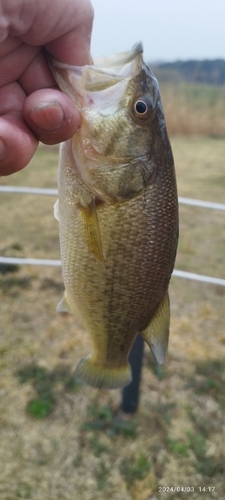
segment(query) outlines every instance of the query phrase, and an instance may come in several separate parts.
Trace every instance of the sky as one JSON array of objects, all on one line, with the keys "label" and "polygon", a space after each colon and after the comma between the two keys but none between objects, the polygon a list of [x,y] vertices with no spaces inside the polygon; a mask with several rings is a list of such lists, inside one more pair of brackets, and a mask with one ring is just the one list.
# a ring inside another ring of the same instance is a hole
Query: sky
[{"label": "sky", "polygon": [[128,50],[138,41],[142,40],[144,44],[145,61],[149,62],[168,61],[192,59],[204,59],[225,58],[225,0],[91,0],[95,11],[95,16],[92,41],[92,56],[97,58]]}]

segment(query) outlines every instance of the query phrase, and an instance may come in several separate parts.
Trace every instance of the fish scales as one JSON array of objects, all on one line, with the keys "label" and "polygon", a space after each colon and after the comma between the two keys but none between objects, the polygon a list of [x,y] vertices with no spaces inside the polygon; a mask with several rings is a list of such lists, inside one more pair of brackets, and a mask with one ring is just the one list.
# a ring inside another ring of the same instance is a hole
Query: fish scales
[{"label": "fish scales", "polygon": [[[172,153],[167,134],[156,79],[142,61],[142,48],[134,47],[127,57],[131,62],[130,76],[125,75],[126,85],[124,92],[130,93],[129,99],[120,96],[115,105],[104,95],[107,102],[96,114],[99,98],[89,91],[75,74],[75,82],[69,82],[68,95],[77,94],[75,101],[81,112],[81,127],[72,140],[65,142],[61,148],[59,166],[59,210],[60,240],[65,296],[58,307],[59,311],[71,311],[79,314],[92,342],[92,354],[80,362],[75,374],[94,387],[117,388],[131,381],[131,371],[127,359],[131,347],[138,332],[142,334],[157,361],[163,363],[166,353],[169,331],[169,308],[168,287],[175,260],[178,236],[178,208],[175,173]],[[51,65],[54,76],[60,82],[63,75],[65,81],[72,72],[77,70],[53,61]],[[147,105],[155,114],[144,122],[142,116],[131,116],[131,104],[136,96],[140,107],[140,115]],[[99,93],[109,92],[110,73],[105,91],[103,83]],[[136,136],[136,148],[134,142]]]}]

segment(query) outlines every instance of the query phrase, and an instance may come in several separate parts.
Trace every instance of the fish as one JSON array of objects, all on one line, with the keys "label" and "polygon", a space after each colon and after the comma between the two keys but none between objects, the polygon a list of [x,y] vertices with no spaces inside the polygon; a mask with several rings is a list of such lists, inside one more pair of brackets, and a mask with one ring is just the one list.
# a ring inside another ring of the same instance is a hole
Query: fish
[{"label": "fish", "polygon": [[129,384],[132,379],[131,369],[128,359],[130,350],[138,333],[142,335],[157,363],[164,364],[168,345],[170,318],[170,308],[168,288],[175,261],[178,239],[178,202],[174,162],[165,122],[158,82],[143,58],[143,43],[138,41],[129,51],[101,59],[83,67],[70,66],[54,59],[50,59],[50,68],[59,87],[73,102],[79,110],[81,118],[80,125],[73,137],[60,145],[58,180],[59,199],[55,206],[55,216],[59,221],[59,232],[63,279],[66,292],[57,307],[57,312],[68,312],[78,315],[91,340],[91,353],[80,361],[75,371],[75,377],[96,388],[115,389]]}]

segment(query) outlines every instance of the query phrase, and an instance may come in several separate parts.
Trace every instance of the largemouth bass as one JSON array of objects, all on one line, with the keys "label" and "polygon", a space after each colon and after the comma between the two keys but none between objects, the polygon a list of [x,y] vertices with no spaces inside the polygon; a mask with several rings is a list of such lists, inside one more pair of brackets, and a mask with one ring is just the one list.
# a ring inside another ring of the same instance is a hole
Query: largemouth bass
[{"label": "largemouth bass", "polygon": [[80,111],[81,125],[71,140],[64,142],[60,148],[58,185],[59,191],[59,202],[55,208],[55,214],[59,221],[63,280],[65,285],[65,295],[57,307],[57,311],[78,312],[92,342],[92,353],[80,361],[74,375],[94,387],[115,388],[128,384],[131,380],[131,369],[127,358],[137,333],[141,333],[150,348],[155,359],[160,364],[164,362],[168,343],[170,315],[168,287],[175,260],[178,237],[178,209],[176,183],[173,158],[166,127],[157,80],[144,62],[142,44],[138,43],[128,52],[104,59],[93,65],[81,67],[72,67],[54,60],[50,62],[51,69],[60,89],[70,97]]}]

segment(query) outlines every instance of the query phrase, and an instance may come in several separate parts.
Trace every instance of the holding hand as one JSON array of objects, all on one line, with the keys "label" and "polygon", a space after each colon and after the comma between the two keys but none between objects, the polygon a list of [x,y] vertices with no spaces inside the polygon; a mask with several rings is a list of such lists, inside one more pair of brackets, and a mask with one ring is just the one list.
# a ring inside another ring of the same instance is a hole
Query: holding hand
[{"label": "holding hand", "polygon": [[93,10],[89,0],[28,0],[0,0],[0,175],[8,175],[26,166],[35,152],[39,140],[46,144],[55,144],[71,138],[79,126],[80,115],[78,111],[72,102],[63,93],[59,91],[48,67],[46,51],[59,60],[68,64],[77,65],[91,64],[90,45],[93,16]]}]

